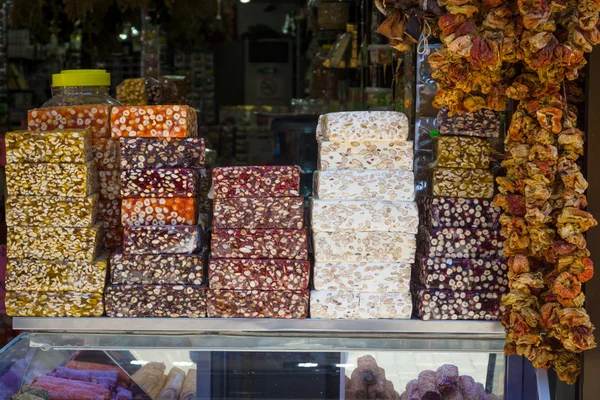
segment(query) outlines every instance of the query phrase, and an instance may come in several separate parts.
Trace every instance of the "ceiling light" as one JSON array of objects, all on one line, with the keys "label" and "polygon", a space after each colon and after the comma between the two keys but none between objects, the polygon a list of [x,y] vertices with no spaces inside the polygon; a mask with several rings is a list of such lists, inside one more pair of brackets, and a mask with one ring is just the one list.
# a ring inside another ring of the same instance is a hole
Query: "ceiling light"
[{"label": "ceiling light", "polygon": [[249,0],[240,0],[241,3],[248,3],[251,1]]}]

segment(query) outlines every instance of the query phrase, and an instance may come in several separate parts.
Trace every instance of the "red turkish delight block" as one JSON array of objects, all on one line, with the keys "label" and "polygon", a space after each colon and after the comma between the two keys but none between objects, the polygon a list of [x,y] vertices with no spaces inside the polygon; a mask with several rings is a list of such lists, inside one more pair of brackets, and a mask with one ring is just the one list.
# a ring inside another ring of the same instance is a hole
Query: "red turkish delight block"
[{"label": "red turkish delight block", "polygon": [[262,198],[237,198],[215,199],[214,203],[213,220],[213,226],[216,228],[237,228],[260,229],[276,229],[280,228],[291,229],[302,229],[304,226],[304,200],[300,197],[282,197],[278,198],[270,197]]},{"label": "red turkish delight block", "polygon": [[250,229],[215,229],[212,236],[211,245],[213,258],[256,259],[277,259],[300,260],[308,260],[307,234],[305,230],[267,229],[254,230]]},{"label": "red turkish delight block", "polygon": [[129,226],[124,229],[123,247],[125,254],[190,254],[198,251],[201,244],[201,232],[200,227],[196,226]]},{"label": "red turkish delight block", "polygon": [[199,186],[199,171],[191,169],[181,169],[143,169],[123,170],[121,173],[121,193],[123,198],[148,197],[160,198],[181,197],[196,197]]},{"label": "red turkish delight block", "polygon": [[207,296],[208,316],[212,318],[269,318],[292,319],[303,319],[307,317],[309,301],[309,290],[294,291],[222,290],[209,290]]},{"label": "red turkish delight block", "polygon": [[215,168],[213,171],[213,188],[215,198],[256,197],[292,197],[299,196],[300,173],[301,171],[298,166],[248,166],[244,167],[227,167]]},{"label": "red turkish delight block", "polygon": [[209,280],[211,289],[271,290],[305,290],[308,286],[310,275],[310,263],[306,261],[286,260],[263,260],[241,259],[212,259],[209,265]]}]

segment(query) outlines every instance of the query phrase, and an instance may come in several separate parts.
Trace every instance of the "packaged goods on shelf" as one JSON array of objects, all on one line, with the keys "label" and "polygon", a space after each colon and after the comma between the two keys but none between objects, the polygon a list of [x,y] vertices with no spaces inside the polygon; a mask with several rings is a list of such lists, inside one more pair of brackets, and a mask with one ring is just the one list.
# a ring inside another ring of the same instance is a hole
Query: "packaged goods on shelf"
[{"label": "packaged goods on shelf", "polygon": [[507,275],[508,269],[507,260],[503,259],[485,259],[481,258],[467,259],[454,259],[443,257],[418,257],[415,267],[416,271],[416,275],[419,279],[422,286],[428,289],[444,289],[464,291],[495,291],[503,293],[508,292],[508,280]]},{"label": "packaged goods on shelf", "polygon": [[257,230],[249,229],[214,229],[211,241],[211,253],[213,258],[256,259],[274,259],[307,260],[308,256],[307,234],[306,230],[276,229],[261,229]]},{"label": "packaged goods on shelf", "polygon": [[167,225],[195,225],[197,222],[197,202],[195,198],[184,197],[180,198],[126,198],[122,200],[122,208],[121,213],[123,225],[130,226]]},{"label": "packaged goods on shelf", "polygon": [[502,294],[497,292],[481,291],[461,291],[443,290],[419,288],[413,288],[414,303],[418,317],[424,320],[498,320],[501,314],[501,309],[500,302]]},{"label": "packaged goods on shelf", "polygon": [[313,234],[315,261],[320,262],[370,262],[374,261],[383,262],[405,262],[410,263],[414,262],[416,249],[416,235],[396,232],[350,232],[339,231],[337,232],[317,232]]},{"label": "packaged goods on shelf", "polygon": [[168,254],[146,255],[131,255],[120,253],[113,253],[110,258],[111,272],[110,282],[113,284],[147,284],[170,285],[202,285],[204,277],[204,253],[196,254]]},{"label": "packaged goods on shelf", "polygon": [[156,285],[109,285],[105,292],[105,298],[106,316],[111,317],[167,317],[178,318],[182,317],[197,318],[206,316],[206,289],[198,286],[174,285]]},{"label": "packaged goods on shelf", "polygon": [[279,290],[305,290],[308,286],[310,275],[310,265],[309,261],[254,259],[212,259],[209,264],[209,280],[211,289],[256,290],[270,291]]},{"label": "packaged goods on shelf", "polygon": [[187,84],[187,80],[186,76],[180,75],[163,75],[158,79],[161,85],[162,93],[162,102],[165,104],[184,104],[186,101]]},{"label": "packaged goods on shelf", "polygon": [[96,167],[93,161],[85,164],[62,163],[58,164],[41,163],[39,164],[8,164],[5,168],[8,194],[15,196],[50,196],[73,197],[86,197],[97,192],[98,188],[98,177]]},{"label": "packaged goods on shelf", "polygon": [[455,114],[449,117],[449,110],[445,108],[439,111],[438,117],[439,131],[440,135],[467,136],[473,136],[489,138],[495,138],[500,136],[501,122],[497,112],[484,109],[470,113]]},{"label": "packaged goods on shelf", "polygon": [[98,171],[99,179],[99,188],[100,198],[103,200],[112,200],[121,199],[121,178],[119,170],[112,170],[110,171]]},{"label": "packaged goods on shelf", "polygon": [[414,234],[418,232],[419,219],[417,206],[415,202],[391,202],[380,200],[367,201],[351,200],[323,200],[311,199],[312,228],[313,232],[360,231],[366,231],[401,232]]},{"label": "packaged goods on shelf", "polygon": [[101,200],[98,204],[98,222],[102,223],[104,228],[113,228],[118,227],[122,225],[121,220],[121,200]]},{"label": "packaged goods on shelf", "polygon": [[92,147],[93,159],[97,164],[97,168],[100,170],[114,170],[119,169],[120,157],[120,150],[119,139],[109,138],[94,138],[92,141]]},{"label": "packaged goods on shelf", "polygon": [[107,228],[103,230],[102,241],[104,247],[108,249],[113,250],[122,246],[123,242],[124,230],[122,226]]},{"label": "packaged goods on shelf", "polygon": [[55,261],[26,259],[9,259],[7,264],[6,281],[6,290],[16,292],[66,292],[101,293],[104,289],[108,267],[108,253],[104,253],[92,262],[82,261]]},{"label": "packaged goods on shelf", "polygon": [[136,78],[126,79],[116,87],[116,98],[122,105],[131,106],[156,105],[161,103],[162,97],[162,90],[160,82],[153,78]]},{"label": "packaged goods on shelf", "polygon": [[199,250],[201,243],[201,229],[197,226],[168,226],[128,226],[124,228],[123,242],[124,254],[190,254]]},{"label": "packaged goods on shelf", "polygon": [[97,224],[92,227],[87,228],[65,227],[54,227],[14,226],[8,227],[7,242],[7,253],[9,258],[20,259],[40,259],[52,261],[93,261],[97,255],[97,251],[101,232],[101,225]]},{"label": "packaged goods on shelf", "polygon": [[405,114],[391,111],[358,111],[356,112],[341,112],[322,115],[319,119],[319,125],[317,128],[317,142],[332,141],[374,141],[379,140],[404,141],[408,140],[409,122]]},{"label": "packaged goods on shelf", "polygon": [[104,302],[102,293],[60,292],[7,292],[6,299],[6,309],[7,315],[25,317],[101,317],[104,311]]},{"label": "packaged goods on shelf", "polygon": [[291,319],[303,319],[308,316],[309,300],[309,294],[308,290],[296,291],[270,291],[248,290],[214,290],[210,289],[207,294],[208,317],[213,318],[268,318]]},{"label": "packaged goods on shelf", "polygon": [[45,226],[90,227],[95,223],[98,210],[98,193],[85,197],[34,196],[8,196],[6,200],[6,222],[7,226]]},{"label": "packaged goods on shelf", "polygon": [[19,131],[9,132],[5,134],[6,152],[6,162],[10,164],[17,163],[79,163],[84,164],[92,160],[92,142],[90,130],[60,130],[45,132]]},{"label": "packaged goods on shelf", "polygon": [[419,218],[422,225],[432,227],[461,227],[484,228],[493,228],[497,227],[500,214],[500,208],[492,206],[492,200],[484,199],[479,199],[448,197],[442,197],[422,196],[417,199],[420,214]]},{"label": "packaged goods on shelf", "polygon": [[412,264],[408,263],[374,262],[315,262],[314,269],[313,283],[315,290],[324,291],[339,291],[374,293],[388,293],[392,292],[407,293],[410,291]]},{"label": "packaged goods on shelf", "polygon": [[121,193],[123,198],[140,197],[144,198],[153,197],[157,198],[180,197],[196,197],[198,192],[200,175],[198,170],[177,168],[173,169],[145,169],[125,170],[121,171]]},{"label": "packaged goods on shelf", "polygon": [[259,198],[218,198],[214,200],[213,225],[216,228],[237,228],[260,229],[302,229],[304,226],[304,199],[301,197],[261,197]]},{"label": "packaged goods on shelf", "polygon": [[93,138],[105,138],[110,137],[110,110],[113,105],[103,104],[97,104],[93,105],[81,105],[53,107],[33,109],[28,111],[28,128],[33,131],[47,131],[69,129],[90,129]]},{"label": "packaged goods on shelf", "polygon": [[155,106],[133,106],[113,107],[110,114],[111,124],[111,133],[113,138],[129,137],[146,138],[173,137],[181,138],[196,137],[198,133],[198,124],[196,111],[191,107],[180,105],[157,105]]},{"label": "packaged goods on shelf", "polygon": [[300,175],[301,169],[296,166],[250,166],[248,167],[222,167],[213,169],[213,190],[215,199],[222,198],[229,198],[246,197],[250,198],[261,197],[292,197],[299,196]]},{"label": "packaged goods on shelf", "polygon": [[414,158],[413,153],[413,141],[357,141],[335,142],[324,141],[319,144],[319,149],[318,170],[344,170],[351,169],[384,170],[394,169],[408,171],[413,171]]},{"label": "packaged goods on shelf", "polygon": [[199,169],[204,168],[206,161],[205,146],[204,139],[200,138],[120,138],[120,161],[122,169],[144,169],[167,168],[194,168]]},{"label": "packaged goods on shelf", "polygon": [[491,199],[494,194],[494,177],[491,171],[484,169],[470,169],[448,168],[435,168],[433,171],[433,182],[432,180],[433,195],[437,196],[452,197],[475,198]]},{"label": "packaged goods on shelf", "polygon": [[322,319],[410,319],[412,312],[412,302],[410,293],[362,293],[339,290],[333,291],[326,291],[312,290],[310,296],[310,309],[311,318]]},{"label": "packaged goods on shelf", "polygon": [[431,228],[421,227],[418,234],[419,244],[419,250],[421,254],[426,257],[471,258],[501,258],[503,254],[504,238],[499,230],[495,229],[465,228]]},{"label": "packaged goods on shelf", "polygon": [[314,177],[314,196],[319,199],[326,200],[376,200],[399,201],[414,201],[415,196],[414,181],[414,176],[412,172],[396,170],[332,170],[328,171],[316,171]]},{"label": "packaged goods on shelf", "polygon": [[487,139],[473,137],[457,136],[439,136],[436,141],[436,154],[437,166],[443,168],[483,169],[486,169],[490,167],[492,149]]}]

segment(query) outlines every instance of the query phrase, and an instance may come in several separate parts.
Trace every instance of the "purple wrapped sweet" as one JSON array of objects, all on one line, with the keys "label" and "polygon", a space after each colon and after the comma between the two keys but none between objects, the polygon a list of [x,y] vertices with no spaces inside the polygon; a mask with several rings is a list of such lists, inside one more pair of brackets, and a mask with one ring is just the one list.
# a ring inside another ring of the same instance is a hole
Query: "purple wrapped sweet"
[{"label": "purple wrapped sweet", "polygon": [[422,372],[418,375],[419,387],[419,391],[421,395],[421,400],[441,400],[442,397],[437,387],[436,379],[437,375],[434,371],[427,370]]},{"label": "purple wrapped sweet", "polygon": [[442,393],[446,394],[454,391],[458,387],[459,373],[458,369],[455,365],[445,364],[437,369],[436,374],[437,389]]},{"label": "purple wrapped sweet", "polygon": [[419,383],[417,379],[413,380],[411,380],[408,384],[407,383],[405,395],[406,393],[406,400],[421,400],[421,396],[419,390]]},{"label": "purple wrapped sweet", "polygon": [[473,378],[469,376],[459,376],[459,387],[462,393],[464,399],[473,400],[487,400],[487,395],[484,388],[482,384],[475,382]]},{"label": "purple wrapped sweet", "polygon": [[116,396],[115,400],[132,400],[133,396],[131,391],[126,389],[123,387],[119,386],[117,389]]},{"label": "purple wrapped sweet", "polygon": [[468,400],[467,398],[463,397],[462,393],[460,389],[456,388],[456,389],[450,392],[444,396],[444,400]]}]

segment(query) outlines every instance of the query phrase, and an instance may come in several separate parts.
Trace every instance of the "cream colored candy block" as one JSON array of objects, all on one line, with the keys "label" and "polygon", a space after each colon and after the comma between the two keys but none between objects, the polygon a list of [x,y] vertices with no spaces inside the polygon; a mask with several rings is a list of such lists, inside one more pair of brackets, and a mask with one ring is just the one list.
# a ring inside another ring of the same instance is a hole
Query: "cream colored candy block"
[{"label": "cream colored candy block", "polygon": [[318,142],[329,141],[349,141],[356,140],[360,141],[377,140],[387,140],[406,141],[408,137],[409,127],[408,119],[405,114],[392,111],[360,111],[356,112],[339,112],[322,115],[319,119],[320,126],[317,130],[317,138]]},{"label": "cream colored candy block", "polygon": [[333,232],[342,230],[355,231],[370,231],[401,232],[414,234],[418,233],[419,217],[416,202],[391,202],[379,200],[368,201],[350,200],[322,200],[312,199],[312,226],[313,232]]},{"label": "cream colored candy block", "polygon": [[361,232],[339,231],[337,232],[315,232],[313,236],[314,242],[315,261],[320,262],[326,261],[333,262],[401,262],[414,263],[416,248],[416,236],[411,234],[392,232]]},{"label": "cream colored candy block", "polygon": [[412,264],[407,263],[359,262],[333,263],[327,262],[316,262],[314,266],[314,288],[318,290],[335,291],[339,290],[355,292],[376,293],[399,292],[406,292],[410,291],[410,285]]},{"label": "cream colored candy block", "polygon": [[319,144],[319,149],[318,170],[341,170],[354,169],[377,170],[397,169],[407,171],[413,171],[414,156],[413,155],[413,141],[358,141],[332,142],[326,141]]},{"label": "cream colored candy block", "polygon": [[315,319],[358,319],[359,315],[359,294],[346,291],[325,291],[315,290],[310,292],[310,318]]},{"label": "cream colored candy block", "polygon": [[413,172],[394,170],[331,170],[327,171],[316,171],[314,178],[314,198],[325,200],[335,199],[350,200],[377,200],[400,201],[414,201],[415,195]]},{"label": "cream colored candy block", "polygon": [[404,293],[360,293],[359,319],[410,319],[412,314],[412,301],[410,293],[406,292]]}]

